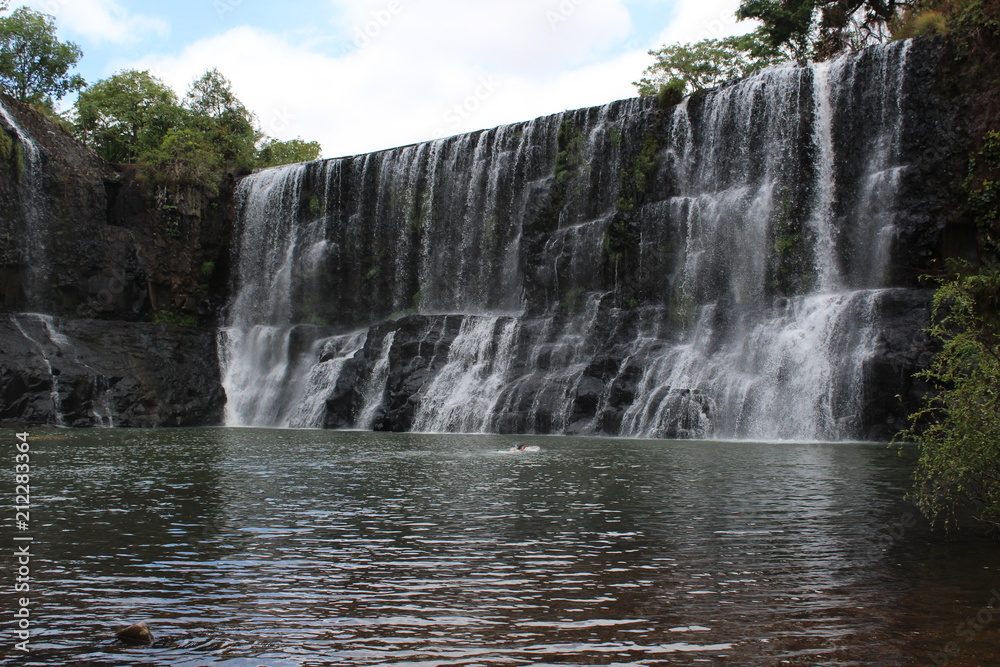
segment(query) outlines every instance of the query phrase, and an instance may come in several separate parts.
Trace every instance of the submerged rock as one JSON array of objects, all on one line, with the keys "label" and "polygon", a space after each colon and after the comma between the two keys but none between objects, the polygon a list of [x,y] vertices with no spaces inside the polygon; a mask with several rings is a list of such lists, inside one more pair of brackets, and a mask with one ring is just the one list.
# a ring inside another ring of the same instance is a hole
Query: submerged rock
[{"label": "submerged rock", "polygon": [[116,637],[121,641],[131,644],[142,645],[150,645],[154,642],[154,638],[148,626],[144,621],[143,622],[120,628],[116,633]]}]

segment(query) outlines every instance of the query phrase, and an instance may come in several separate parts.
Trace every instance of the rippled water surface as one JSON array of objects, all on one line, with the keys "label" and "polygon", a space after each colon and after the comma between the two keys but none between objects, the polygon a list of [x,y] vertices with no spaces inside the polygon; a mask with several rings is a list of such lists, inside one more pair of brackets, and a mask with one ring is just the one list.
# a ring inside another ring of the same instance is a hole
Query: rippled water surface
[{"label": "rippled water surface", "polygon": [[[1000,585],[1000,548],[975,534],[933,534],[902,500],[914,456],[876,444],[769,444],[231,429],[50,431],[32,433],[33,652],[8,661],[19,665],[263,665],[790,664],[794,665],[921,664],[978,665],[1000,662],[991,598]],[[124,647],[112,639],[116,625],[147,620],[158,640],[153,647]],[[6,656],[11,657],[10,613],[4,613]],[[515,444],[538,445],[539,451],[510,453]],[[9,547],[3,547],[4,570],[12,571]],[[8,519],[3,542],[13,543]]]}]

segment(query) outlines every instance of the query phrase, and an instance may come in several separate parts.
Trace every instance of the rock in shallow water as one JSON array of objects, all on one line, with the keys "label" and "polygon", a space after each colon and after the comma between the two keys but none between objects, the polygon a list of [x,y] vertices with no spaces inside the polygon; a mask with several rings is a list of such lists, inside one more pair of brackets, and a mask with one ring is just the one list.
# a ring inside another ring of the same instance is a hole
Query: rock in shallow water
[{"label": "rock in shallow water", "polygon": [[154,638],[148,626],[144,621],[143,622],[120,628],[116,633],[116,637],[120,640],[127,643],[141,645],[150,645],[154,642]]}]

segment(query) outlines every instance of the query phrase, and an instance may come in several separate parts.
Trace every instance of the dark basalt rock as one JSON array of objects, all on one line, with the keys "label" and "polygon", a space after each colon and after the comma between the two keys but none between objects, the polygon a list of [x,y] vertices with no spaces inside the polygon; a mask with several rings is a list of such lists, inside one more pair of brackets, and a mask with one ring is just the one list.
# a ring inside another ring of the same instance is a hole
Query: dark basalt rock
[{"label": "dark basalt rock", "polygon": [[225,397],[221,384],[214,331],[166,324],[111,322],[92,320],[63,320],[34,315],[0,315],[0,424],[87,426],[107,425],[144,427],[208,425],[221,423]]}]

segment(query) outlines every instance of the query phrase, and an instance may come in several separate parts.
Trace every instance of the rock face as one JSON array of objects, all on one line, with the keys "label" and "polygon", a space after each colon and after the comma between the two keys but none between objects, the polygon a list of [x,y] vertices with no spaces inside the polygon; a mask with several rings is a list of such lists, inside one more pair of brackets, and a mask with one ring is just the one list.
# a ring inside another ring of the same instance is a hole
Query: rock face
[{"label": "rock face", "polygon": [[127,320],[184,319],[210,324],[226,298],[229,235],[232,227],[231,180],[217,197],[194,188],[155,185],[136,167],[113,168],[32,109],[0,93],[0,276],[4,277],[0,297],[0,311],[43,312],[68,317]]},{"label": "rock face", "polygon": [[167,324],[111,322],[92,320],[65,320],[43,315],[0,315],[0,424],[50,424],[68,426],[189,426],[221,423],[225,398],[220,382],[214,331]]},{"label": "rock face", "polygon": [[152,324],[151,320],[212,324],[226,297],[229,234],[232,226],[229,190],[214,199],[197,189],[151,186],[135,168],[113,168],[32,109],[0,94],[0,424],[170,426],[220,424],[225,396],[220,384],[214,330]]}]

